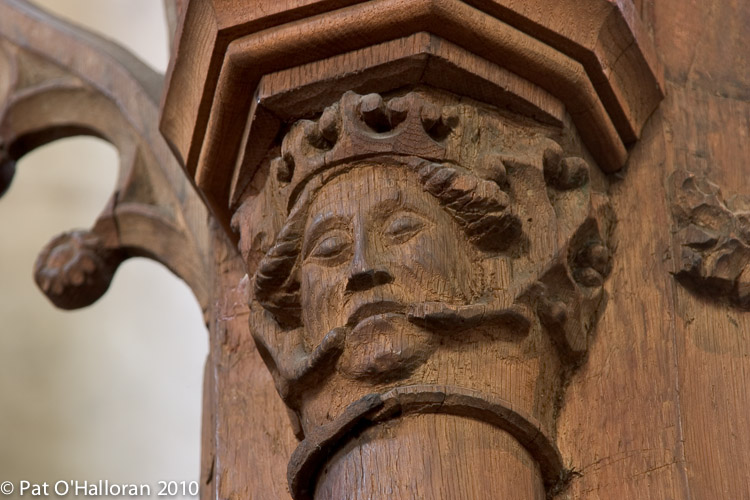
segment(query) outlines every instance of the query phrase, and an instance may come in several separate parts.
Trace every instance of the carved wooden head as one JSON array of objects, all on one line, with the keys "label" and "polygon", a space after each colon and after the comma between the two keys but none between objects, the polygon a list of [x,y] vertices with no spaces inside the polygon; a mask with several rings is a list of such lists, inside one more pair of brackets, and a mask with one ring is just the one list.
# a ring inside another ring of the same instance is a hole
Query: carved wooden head
[{"label": "carved wooden head", "polygon": [[[609,270],[607,203],[596,191],[588,164],[581,156],[573,134],[441,94],[425,91],[385,99],[375,94],[364,96],[349,92],[315,119],[293,124],[233,219],[250,272],[251,331],[285,401],[299,415],[302,435],[347,417],[347,408],[373,393],[384,394],[395,388],[440,387],[471,394],[471,401],[499,399],[510,402],[525,421],[541,421],[541,429],[552,429],[554,409],[550,395],[561,389],[565,367],[578,362],[586,350],[589,333],[604,302],[602,284]],[[529,379],[529,392],[510,393],[503,377]]]}]

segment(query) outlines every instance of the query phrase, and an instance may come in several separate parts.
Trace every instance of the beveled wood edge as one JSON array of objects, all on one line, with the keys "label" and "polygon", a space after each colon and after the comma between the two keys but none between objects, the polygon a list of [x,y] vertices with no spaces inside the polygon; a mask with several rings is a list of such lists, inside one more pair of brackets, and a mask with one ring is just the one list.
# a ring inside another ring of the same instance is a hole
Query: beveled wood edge
[{"label": "beveled wood edge", "polygon": [[[656,54],[655,47],[631,0],[592,2],[577,0],[559,0],[545,5],[554,11],[535,20],[531,16],[539,10],[529,2],[515,2],[511,0],[462,0],[527,33],[533,33],[536,38],[577,60],[583,65],[612,118],[625,143],[630,144],[637,139],[646,120],[664,96],[664,78],[662,65]],[[590,30],[572,28],[566,32],[552,24],[559,21],[558,12],[569,13],[568,17],[585,18]],[[633,87],[638,89],[638,94],[631,93]]]},{"label": "beveled wood edge", "polygon": [[[550,27],[547,15],[538,20],[518,13],[503,4],[508,0],[464,0],[476,7],[490,11],[504,21],[524,31],[534,30],[534,35],[582,62],[607,106],[617,104],[616,97],[628,97],[621,92],[608,92],[605,87],[618,83],[611,78],[616,74],[614,63],[632,60],[648,70],[638,75],[646,79],[636,94],[647,88],[656,89],[653,95],[656,101],[649,104],[646,111],[634,114],[641,118],[636,128],[638,132],[663,95],[664,83],[663,71],[652,42],[631,2],[618,1],[615,5],[608,0],[590,0],[583,9],[594,12],[596,17],[588,20],[598,38],[595,47],[586,47],[591,38],[578,39],[587,33],[577,29],[569,33],[559,33]],[[208,119],[208,112],[218,80],[217,71],[208,71],[220,64],[231,38],[256,30],[266,29],[307,15],[311,12],[328,12],[356,2],[339,0],[328,2],[304,3],[283,16],[280,12],[262,12],[258,18],[249,13],[248,18],[235,26],[217,25],[219,34],[213,51],[205,51],[204,43],[198,44],[189,40],[181,43],[207,52],[200,57],[195,57],[195,50],[175,48],[167,78],[168,84],[163,100],[161,128],[176,155],[191,174],[195,172]],[[608,38],[612,21],[625,32],[630,31],[634,38],[627,48],[630,53],[629,57],[607,56],[598,40]],[[208,2],[190,2],[189,9],[205,8],[211,11],[214,24],[219,24],[215,12],[207,7]],[[616,127],[622,132],[621,114],[616,109],[613,113]],[[197,93],[195,79],[199,75],[206,75],[205,80],[199,83]],[[564,0],[578,8],[583,2],[579,0]],[[184,117],[174,123],[176,119],[170,108]],[[187,108],[195,110],[190,118],[185,117]],[[592,75],[597,72],[603,72],[603,80]],[[630,143],[632,138],[624,134],[624,143]],[[202,65],[200,60],[210,58],[210,63]],[[196,17],[188,14],[187,19]],[[530,8],[531,12],[539,10]]]},{"label": "beveled wood edge", "polygon": [[[166,74],[166,85],[162,96],[160,127],[175,155],[190,175],[194,174],[212,100],[218,81],[219,72],[227,47],[231,41],[248,33],[263,30],[308,16],[333,10],[366,0],[307,0],[297,7],[287,11],[270,9],[253,9],[258,2],[245,3],[249,17],[236,24],[229,25],[226,19],[222,19],[213,4],[214,0],[186,1],[188,5],[178,25],[175,41]],[[183,38],[182,33],[190,33],[191,37]],[[188,110],[192,111],[192,116],[188,118]]]},{"label": "beveled wood edge", "polygon": [[[415,30],[425,31],[436,25],[453,42],[457,19],[467,20],[471,26],[486,23],[492,25],[480,33],[472,33],[472,38],[481,38],[484,52],[503,63],[516,66],[516,72],[525,73],[530,81],[548,79],[544,86],[564,102],[586,145],[604,171],[613,172],[622,167],[627,157],[627,151],[581,65],[546,45],[485,14],[453,0],[442,0],[446,7],[458,7],[458,11],[447,9],[435,9],[432,0],[421,0],[422,9],[407,9],[397,0],[380,0],[358,7],[378,10],[369,16],[380,20],[364,43],[367,47],[376,34],[390,40],[394,32],[408,36]],[[262,75],[275,71],[289,64],[290,54],[298,54],[292,63],[309,63],[327,54],[340,52],[346,44],[354,44],[353,50],[357,50],[357,36],[361,31],[361,10],[352,8],[339,11],[340,17],[335,20],[336,32],[331,34],[332,20],[324,17],[311,18],[247,36],[231,43],[222,69],[209,123],[207,137],[200,156],[197,184],[217,206],[222,202],[227,205],[232,174],[225,165],[239,166],[238,150],[242,139],[236,132],[236,123],[247,122],[249,109],[255,99],[258,84]],[[321,49],[316,53],[302,48],[310,44]],[[227,213],[227,209],[220,207],[221,213]]]},{"label": "beveled wood edge", "polygon": [[[402,86],[422,84],[457,93],[529,117],[547,125],[562,126],[566,118],[564,105],[549,93],[506,70],[434,35],[421,31],[412,35],[330,58],[264,75],[260,80],[240,149],[238,162],[233,174],[229,194],[229,211],[235,207],[263,156],[264,142],[257,139],[260,134],[269,142],[281,124],[298,116],[313,115],[334,102],[347,90],[374,92],[390,91],[394,77]],[[312,77],[311,67],[321,63],[330,68],[347,67],[344,72],[333,70],[325,74]],[[454,83],[442,77],[450,70],[463,71],[464,80]],[[352,63],[362,59],[351,56],[356,53],[372,54],[376,59],[370,59],[368,64],[357,65]],[[248,140],[251,135],[255,138],[251,148]],[[380,81],[380,85],[372,83],[372,79]],[[377,57],[387,53],[388,57]]]},{"label": "beveled wood edge", "polygon": [[[256,99],[281,119],[287,121],[296,117],[318,112],[321,106],[318,98],[306,98],[300,95],[310,91],[311,86],[327,87],[335,81],[353,76],[371,68],[382,67],[399,60],[420,56],[432,56],[423,58],[423,64],[415,71],[424,72],[430,60],[436,59],[468,71],[468,65],[482,83],[492,86],[492,91],[503,95],[489,97],[496,99],[496,105],[537,120],[542,123],[561,126],[565,118],[564,105],[546,91],[511,72],[435,35],[425,32],[419,32],[408,36],[342,54],[338,54],[327,59],[266,74],[260,80]],[[310,70],[322,63],[337,69],[313,76]],[[367,64],[352,64],[358,62],[355,53],[366,53],[376,58]],[[338,99],[343,92],[337,89],[332,91]],[[413,79],[406,79],[405,84],[415,83]],[[484,102],[493,103],[487,99],[476,99]],[[386,52],[388,57],[377,57]],[[347,66],[342,72],[341,68],[345,62]],[[356,90],[350,85],[349,90]]]}]

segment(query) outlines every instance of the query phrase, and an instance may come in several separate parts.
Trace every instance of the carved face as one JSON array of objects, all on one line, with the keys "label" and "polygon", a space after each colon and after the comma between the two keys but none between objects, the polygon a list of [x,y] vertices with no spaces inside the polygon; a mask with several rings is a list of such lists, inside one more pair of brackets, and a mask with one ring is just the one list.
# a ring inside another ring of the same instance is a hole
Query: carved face
[{"label": "carved face", "polygon": [[437,199],[423,190],[414,172],[398,167],[367,166],[355,168],[335,178],[320,189],[310,206],[302,244],[300,275],[302,316],[308,348],[314,348],[328,331],[339,326],[349,326],[345,351],[340,361],[341,372],[351,376],[399,376],[391,370],[407,370],[430,354],[434,340],[429,332],[408,322],[405,315],[408,305],[422,302],[465,303],[474,295],[475,281],[472,271],[472,262],[476,252],[457,223],[440,205]]}]

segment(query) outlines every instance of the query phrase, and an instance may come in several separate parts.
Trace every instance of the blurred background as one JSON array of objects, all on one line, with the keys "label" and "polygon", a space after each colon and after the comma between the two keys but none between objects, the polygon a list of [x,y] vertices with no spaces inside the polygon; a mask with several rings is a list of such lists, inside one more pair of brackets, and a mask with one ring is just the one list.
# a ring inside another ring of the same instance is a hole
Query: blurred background
[{"label": "blurred background", "polygon": [[[131,259],[121,266],[107,294],[91,307],[71,312],[58,311],[34,285],[31,269],[38,253],[50,238],[69,229],[90,227],[112,191],[117,173],[117,154],[111,145],[93,137],[60,140],[25,157],[19,164],[12,185],[0,202],[0,437],[0,480],[41,482],[73,479],[157,485],[158,480],[194,481],[199,478],[199,461],[202,372],[209,342],[199,307],[186,285],[159,264],[143,259]],[[162,74],[168,61],[168,37],[161,0],[34,0],[40,6],[121,43]]]}]

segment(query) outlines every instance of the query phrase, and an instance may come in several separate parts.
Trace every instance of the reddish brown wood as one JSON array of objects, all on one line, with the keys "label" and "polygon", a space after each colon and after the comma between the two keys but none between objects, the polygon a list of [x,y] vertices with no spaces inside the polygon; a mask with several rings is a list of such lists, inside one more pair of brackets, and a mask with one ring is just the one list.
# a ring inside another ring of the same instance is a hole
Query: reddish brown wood
[{"label": "reddish brown wood", "polygon": [[[251,328],[281,394],[299,422],[301,442],[290,463],[289,482],[294,498],[310,498],[321,472],[341,447],[348,446],[354,430],[407,414],[438,413],[469,417],[454,421],[448,441],[469,439],[477,419],[510,434],[536,461],[526,489],[538,498],[541,490],[531,484],[544,484],[549,491],[562,488],[569,476],[554,443],[556,400],[561,397],[567,376],[585,354],[591,333],[603,304],[602,285],[609,269],[608,237],[612,218],[602,193],[606,181],[582,159],[572,131],[544,126],[426,90],[386,99],[377,94],[362,96],[349,91],[315,121],[296,122],[281,143],[280,157],[268,159],[260,168],[264,185],[247,196],[233,220],[252,279]],[[387,467],[389,453],[375,445],[372,466]],[[389,487],[359,491],[363,497],[380,498]],[[485,458],[503,467],[502,456],[473,456],[474,468]],[[415,402],[389,402],[403,390]],[[341,466],[343,471],[365,466],[353,463]],[[282,220],[271,207],[285,207]],[[490,494],[489,485],[472,484]],[[433,496],[449,487],[436,485]],[[325,481],[340,484],[329,472]],[[446,419],[430,420],[440,427]]]},{"label": "reddish brown wood", "polygon": [[[750,316],[725,305],[729,296],[697,294],[681,286],[674,275],[686,271],[682,258],[685,240],[684,201],[691,200],[690,190],[675,189],[674,179],[685,179],[685,171],[699,173],[696,180],[705,187],[709,181],[725,192],[717,200],[748,194],[747,168],[741,161],[749,152],[750,109],[747,100],[750,65],[747,52],[739,47],[750,33],[750,11],[746,5],[670,1],[641,2],[643,15],[654,35],[656,50],[665,65],[666,99],[646,127],[640,140],[631,153],[628,171],[611,196],[618,217],[617,252],[608,286],[612,294],[586,365],[572,378],[568,400],[561,415],[560,440],[563,456],[567,450],[580,459],[582,477],[573,482],[572,494],[585,498],[745,498],[749,493],[745,469],[750,460],[748,436],[748,337]],[[730,238],[733,232],[718,228],[720,238]],[[719,208],[722,204],[708,203],[706,215]]]},{"label": "reddish brown wood", "polygon": [[[616,121],[623,130],[631,130],[624,141],[631,142],[661,96],[661,80],[658,60],[647,43],[632,42],[646,39],[645,31],[629,0],[616,3],[604,0],[556,2],[552,13],[546,3],[477,0],[469,3],[479,11],[484,11],[524,33],[531,33],[564,54],[584,62],[587,73],[603,98],[615,108]],[[203,137],[192,135],[194,130],[204,133],[208,117],[208,110],[215,91],[217,70],[231,41],[245,35],[354,4],[367,3],[353,0],[296,0],[283,2],[258,2],[250,9],[238,9],[235,1],[196,4],[188,15],[188,23],[196,22],[189,32],[195,34],[184,38],[185,54],[174,59],[170,81],[175,81],[165,103],[163,130],[190,170],[194,171]],[[442,10],[460,8],[462,2],[426,2],[423,7],[405,1],[404,6],[416,13],[421,7],[437,14]],[[360,20],[360,27],[389,17],[376,15]],[[209,39],[199,34],[199,25],[203,29],[214,30]],[[441,25],[433,22],[426,30],[441,29]],[[196,87],[194,75],[206,75]],[[316,51],[321,49],[312,45],[305,48]],[[586,23],[578,22],[581,17],[586,17]],[[628,88],[639,88],[640,92],[633,92]],[[649,80],[635,83],[640,77]],[[410,29],[420,31],[415,24]]]},{"label": "reddish brown wood", "polygon": [[[750,36],[750,7],[736,3],[629,0],[429,0],[191,1],[173,8],[181,22],[159,118],[154,104],[161,82],[124,53],[11,0],[0,1],[0,162],[9,181],[14,159],[44,141],[78,132],[101,134],[121,150],[123,174],[112,202],[91,231],[65,235],[44,252],[37,279],[60,306],[76,307],[99,297],[120,260],[141,253],[159,259],[187,280],[201,301],[212,336],[204,394],[202,498],[383,498],[678,499],[750,497],[746,471],[750,462],[748,375],[750,246],[747,168],[742,161],[750,152],[750,62],[743,44]],[[156,132],[157,120],[174,154]]]},{"label": "reddish brown wood", "polygon": [[[199,56],[196,62],[176,56],[174,70],[191,72],[194,63],[201,64],[200,74],[209,74],[205,85],[182,84],[188,75],[173,74],[163,109],[162,129],[221,220],[228,219],[242,188],[252,179],[259,149],[246,147],[254,140],[242,139],[230,130],[245,121],[245,129],[268,140],[278,123],[265,107],[253,98],[263,75],[308,63],[308,83],[324,84],[339,94],[348,89],[345,83],[318,72],[333,63],[324,60],[346,52],[350,60],[361,60],[363,49],[424,30],[473,54],[480,64],[462,56],[464,67],[457,72],[456,80],[471,79],[486,71],[482,66],[498,64],[531,81],[531,87],[544,89],[563,102],[588,147],[602,168],[612,172],[622,167],[626,157],[624,144],[634,141],[644,121],[661,97],[660,69],[646,42],[633,44],[634,37],[646,36],[625,4],[614,10],[610,3],[594,1],[590,12],[597,45],[592,34],[560,27],[562,35],[552,38],[547,30],[530,29],[535,25],[526,17],[545,9],[531,10],[509,15],[514,10],[487,3],[475,6],[452,0],[424,0],[416,3],[399,0],[379,0],[375,2],[358,2],[323,15],[311,15],[302,7],[290,10],[287,15],[302,16],[292,23],[284,20],[242,24],[229,40],[207,39],[192,27],[181,40],[185,47],[201,46],[190,53],[206,53],[206,46],[227,52],[219,69],[218,56]],[[361,88],[365,91],[398,89],[400,79],[382,79],[383,72],[404,63],[381,48],[378,57],[385,60],[375,69],[367,72],[369,81],[380,78],[375,88]],[[431,79],[428,73],[426,82],[455,91],[455,83]],[[569,17],[578,4],[570,2],[560,7]],[[228,164],[238,165],[234,175],[223,166]],[[332,101],[318,100],[317,112]],[[204,16],[196,5],[194,15]],[[585,49],[565,37],[576,39]],[[354,66],[369,63],[366,58]]]}]

